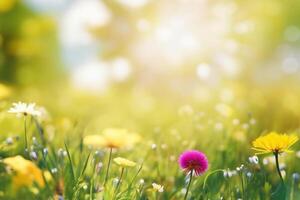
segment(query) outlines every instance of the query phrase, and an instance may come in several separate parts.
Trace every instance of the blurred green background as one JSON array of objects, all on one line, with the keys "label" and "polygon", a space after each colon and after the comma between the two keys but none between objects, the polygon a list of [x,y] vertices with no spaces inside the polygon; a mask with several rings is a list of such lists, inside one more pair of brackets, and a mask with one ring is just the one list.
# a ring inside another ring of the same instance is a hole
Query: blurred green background
[{"label": "blurred green background", "polygon": [[[266,129],[271,128],[282,130],[296,129],[299,125],[299,111],[300,107],[298,102],[300,70],[300,1],[270,0],[225,0],[219,1],[197,0],[113,0],[0,0],[0,81],[3,85],[3,99],[35,101],[47,107],[55,113],[73,116],[101,112],[112,115],[112,124],[122,124],[122,120],[128,116],[154,115],[157,110],[173,115],[173,109],[188,104],[210,113],[220,110],[226,113],[230,109],[230,116],[241,116],[247,119],[248,115],[255,115]],[[9,90],[9,94],[5,95],[5,88]]]}]

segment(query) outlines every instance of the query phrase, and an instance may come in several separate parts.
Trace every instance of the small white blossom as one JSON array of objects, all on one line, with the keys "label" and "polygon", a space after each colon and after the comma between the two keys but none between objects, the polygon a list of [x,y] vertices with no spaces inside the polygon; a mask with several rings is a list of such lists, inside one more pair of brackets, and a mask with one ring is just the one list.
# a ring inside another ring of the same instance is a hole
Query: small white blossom
[{"label": "small white blossom", "polygon": [[46,156],[48,153],[48,149],[46,148],[43,149],[43,154]]},{"label": "small white blossom", "polygon": [[294,180],[298,181],[300,178],[300,177],[299,173],[293,173],[292,176]]},{"label": "small white blossom", "polygon": [[296,153],[296,157],[300,158],[300,151],[297,151]]},{"label": "small white blossom", "polygon": [[154,183],[152,183],[152,186],[154,190],[160,192],[161,194],[164,190],[164,187],[161,185]]},{"label": "small white blossom", "polygon": [[40,116],[41,114],[41,112],[35,108],[35,103],[29,103],[29,104],[21,102],[17,102],[19,103],[13,103],[13,106],[7,111],[10,113],[16,114],[17,117],[28,116],[26,115],[36,116]]},{"label": "small white blossom", "polygon": [[254,164],[258,164],[259,162],[259,160],[257,156],[253,156],[248,158],[250,163]]},{"label": "small white blossom", "polygon": [[113,185],[116,187],[118,185],[120,180],[118,178],[114,178],[113,181]]},{"label": "small white blossom", "polygon": [[67,156],[67,152],[63,149],[62,148],[58,149],[58,156],[62,157],[66,157]]},{"label": "small white blossom", "polygon": [[56,168],[52,168],[51,171],[52,175],[53,174],[57,173],[58,169]]},{"label": "small white blossom", "polygon": [[246,175],[249,179],[252,175],[252,173],[251,172],[247,172]]},{"label": "small white blossom", "polygon": [[226,169],[228,170],[224,170],[223,173],[224,178],[231,178],[231,177],[236,175],[237,173],[237,171],[235,170]]},{"label": "small white blossom", "polygon": [[153,150],[157,148],[157,145],[156,144],[152,144],[151,147]]},{"label": "small white blossom", "polygon": [[5,141],[7,145],[12,145],[14,141],[12,137],[8,137]]},{"label": "small white blossom", "polygon": [[140,179],[139,182],[140,185],[143,185],[145,181],[143,180],[145,179]]},{"label": "small white blossom", "polygon": [[85,183],[83,186],[84,191],[85,190],[89,189],[88,188],[88,187]]},{"label": "small white blossom", "polygon": [[236,169],[238,172],[243,170],[244,166],[243,163],[242,165],[236,168]]},{"label": "small white blossom", "polygon": [[36,152],[35,151],[31,151],[30,153],[30,157],[35,160],[39,159],[38,158],[38,156]]}]

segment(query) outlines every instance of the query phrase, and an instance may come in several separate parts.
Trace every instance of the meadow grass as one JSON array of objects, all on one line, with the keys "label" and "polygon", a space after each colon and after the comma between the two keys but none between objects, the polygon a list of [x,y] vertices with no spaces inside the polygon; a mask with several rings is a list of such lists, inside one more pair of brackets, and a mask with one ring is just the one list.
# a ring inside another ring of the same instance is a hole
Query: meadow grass
[{"label": "meadow grass", "polygon": [[[1,151],[2,162],[0,168],[0,199],[85,199],[89,200],[96,199],[138,199],[142,200],[151,199],[258,199],[289,199],[294,200],[300,197],[299,183],[298,144],[293,145],[294,153],[280,153],[278,166],[283,178],[282,182],[277,172],[275,159],[272,153],[256,157],[251,143],[260,135],[273,131],[285,132],[289,134],[298,134],[296,121],[299,114],[290,109],[290,103],[298,98],[298,94],[281,90],[289,94],[289,104],[274,100],[268,103],[275,91],[267,93],[263,90],[256,91],[256,95],[241,95],[229,102],[225,102],[216,98],[201,103],[194,99],[187,104],[179,98],[178,102],[171,102],[172,96],[158,99],[146,94],[127,94],[121,99],[116,97],[121,93],[114,93],[102,98],[72,95],[65,95],[52,101],[42,95],[34,98],[39,104],[34,108],[42,113],[38,115],[29,113],[19,118],[7,112],[16,97],[2,101],[0,124],[2,134]],[[182,152],[193,149],[200,151],[207,156],[209,167],[203,174],[193,177],[179,166],[178,160]],[[138,140],[127,145],[128,137],[112,138],[115,143],[105,146],[101,141],[89,146],[85,141],[86,136],[91,135],[103,136],[103,131],[110,128],[122,129],[139,136]],[[5,159],[19,155],[34,164],[38,169],[26,168],[23,163],[19,171],[5,163]],[[43,181],[41,186],[31,174],[39,174]],[[118,164],[113,160],[118,157],[129,159]],[[29,183],[21,184],[26,179],[34,180]],[[47,109],[47,113],[40,109],[41,104]],[[299,109],[299,104],[293,104],[293,109]],[[132,161],[135,166],[126,166]],[[59,98],[64,98],[65,102],[61,103]]]}]

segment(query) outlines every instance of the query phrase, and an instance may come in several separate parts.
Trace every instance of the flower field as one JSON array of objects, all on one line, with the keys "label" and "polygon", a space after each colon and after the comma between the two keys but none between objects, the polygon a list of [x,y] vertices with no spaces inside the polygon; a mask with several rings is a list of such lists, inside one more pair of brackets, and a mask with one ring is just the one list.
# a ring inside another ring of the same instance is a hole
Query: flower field
[{"label": "flower field", "polygon": [[[291,110],[278,104],[266,104],[257,109],[257,97],[235,99],[230,105],[221,103],[225,110],[217,110],[215,104],[192,103],[188,105],[177,102],[170,104],[165,100],[152,99],[148,96],[137,96],[143,99],[151,100],[151,105],[140,105],[133,101],[136,94],[124,96],[122,100],[112,101],[118,97],[112,95],[98,101],[91,97],[81,97],[68,95],[72,96],[67,105],[60,105],[59,100],[42,95],[40,101],[46,106],[22,103],[11,104],[10,100],[2,100],[1,122],[2,132],[1,155],[3,159],[1,165],[1,198],[8,199],[152,199],[298,199],[299,193],[298,137],[297,127],[284,119]],[[269,113],[264,111],[270,109],[269,106],[278,108],[273,114],[272,119],[268,119]],[[288,114],[292,122],[297,119]],[[272,132],[275,126],[279,133]],[[279,174],[277,170],[276,159],[278,160]],[[269,98],[262,91],[262,97]],[[245,105],[239,108],[239,104]]]},{"label": "flower field", "polygon": [[295,200],[300,199],[300,43],[300,3],[296,1],[286,2],[274,0],[230,1],[186,0],[118,0],[114,1],[100,0],[42,0],[0,0],[0,200],[229,200]]}]

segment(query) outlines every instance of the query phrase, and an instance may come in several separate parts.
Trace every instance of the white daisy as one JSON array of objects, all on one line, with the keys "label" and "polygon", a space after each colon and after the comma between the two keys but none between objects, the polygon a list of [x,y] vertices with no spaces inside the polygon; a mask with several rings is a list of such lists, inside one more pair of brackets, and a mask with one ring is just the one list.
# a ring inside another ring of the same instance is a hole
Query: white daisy
[{"label": "white daisy", "polygon": [[41,112],[35,108],[35,103],[29,103],[29,104],[21,102],[17,102],[19,103],[13,103],[13,106],[7,111],[10,113],[16,114],[18,118],[19,117],[26,116],[28,115],[35,116],[40,116],[41,114]]}]

